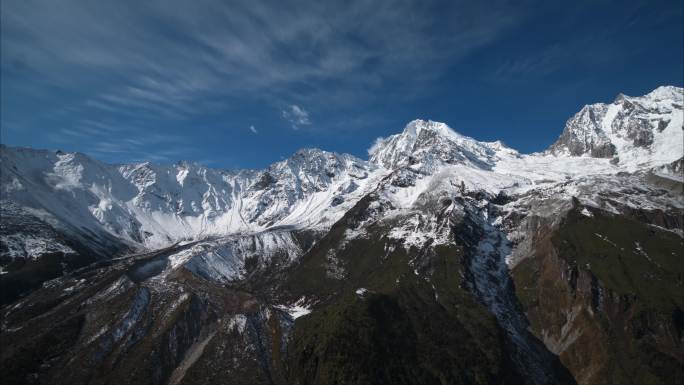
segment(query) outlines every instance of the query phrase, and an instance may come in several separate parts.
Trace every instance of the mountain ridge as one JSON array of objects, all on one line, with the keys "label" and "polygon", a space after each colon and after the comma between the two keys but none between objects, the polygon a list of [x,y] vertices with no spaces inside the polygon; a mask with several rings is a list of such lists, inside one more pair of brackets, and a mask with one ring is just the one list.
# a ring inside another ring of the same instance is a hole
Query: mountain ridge
[{"label": "mountain ridge", "polygon": [[[681,107],[646,112],[654,124],[636,126],[635,138],[649,149],[614,146],[640,159],[593,157],[589,147],[576,156],[566,151],[522,154],[497,142],[480,142],[456,133],[444,123],[414,120],[399,133],[376,142],[368,160],[307,148],[262,170],[220,171],[192,163],[108,165],[81,154],[0,147],[0,286],[0,336],[6,345],[0,353],[0,369],[11,383],[25,383],[27,378],[49,383],[207,383],[231,379],[244,384],[317,383],[431,383],[520,384],[667,383],[684,379],[680,316],[683,310],[681,255],[684,234],[682,156],[677,147],[663,147],[657,139],[658,122],[681,120]],[[644,117],[643,105],[625,113],[620,100],[613,121],[619,134],[631,133],[630,122]],[[651,96],[656,107],[671,94],[664,88]],[[642,142],[644,127],[654,132],[653,142]],[[589,134],[601,119],[583,121]],[[682,130],[675,130],[673,143],[682,138]]]},{"label": "mountain ridge", "polygon": [[[402,132],[377,141],[369,151],[369,160],[317,149],[301,149],[286,159],[260,170],[232,170],[216,169],[181,160],[173,165],[159,165],[147,162],[109,166],[83,154],[2,146],[3,196],[57,216],[52,221],[74,220],[77,227],[86,226],[97,234],[102,226],[106,233],[121,238],[130,246],[163,247],[177,241],[205,236],[258,231],[274,226],[297,226],[326,228],[376,183],[394,170],[405,169],[430,174],[446,166],[459,168],[463,175],[461,179],[469,188],[489,190],[495,193],[506,188],[504,181],[521,186],[514,191],[581,175],[605,174],[649,168],[677,161],[683,151],[681,138],[681,111],[675,103],[681,100],[682,88],[661,87],[642,97],[618,96],[610,108],[614,109],[611,122],[618,131],[630,130],[635,121],[642,123],[647,110],[650,126],[638,125],[633,138],[640,146],[619,145],[619,160],[612,151],[609,163],[601,149],[616,147],[611,142],[622,138],[620,132],[608,138],[598,125],[600,118],[593,115],[595,110],[605,115],[609,106],[602,104],[587,105],[570,120],[559,140],[543,153],[521,154],[499,142],[481,142],[456,132],[444,123],[421,120],[410,121]],[[572,147],[577,141],[578,129],[594,140],[586,146]],[[643,142],[644,129],[649,128],[656,132],[650,141]],[[62,212],[70,205],[82,214]],[[59,202],[52,202],[51,190],[58,192]],[[77,194],[87,207],[73,201]],[[22,181],[32,187],[28,190],[22,189]],[[315,216],[310,213],[313,207],[317,207]],[[633,157],[626,151],[636,151]]]}]

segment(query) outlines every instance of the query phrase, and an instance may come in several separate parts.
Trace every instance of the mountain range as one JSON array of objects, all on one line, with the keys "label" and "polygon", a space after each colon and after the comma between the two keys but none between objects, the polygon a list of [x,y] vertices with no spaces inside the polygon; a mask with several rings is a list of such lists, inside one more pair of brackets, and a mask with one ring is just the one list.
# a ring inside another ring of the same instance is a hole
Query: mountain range
[{"label": "mountain range", "polygon": [[568,120],[558,140],[542,153],[522,154],[499,141],[486,143],[460,134],[443,123],[414,119],[400,133],[375,141],[367,159],[315,149],[303,149],[263,170],[219,170],[188,162],[166,165],[147,163],[109,165],[79,153],[0,146],[0,238],[0,369],[4,383],[52,383],[419,384],[684,384],[684,173],[683,88],[664,86],[638,98],[620,94],[612,103],[589,104]]}]

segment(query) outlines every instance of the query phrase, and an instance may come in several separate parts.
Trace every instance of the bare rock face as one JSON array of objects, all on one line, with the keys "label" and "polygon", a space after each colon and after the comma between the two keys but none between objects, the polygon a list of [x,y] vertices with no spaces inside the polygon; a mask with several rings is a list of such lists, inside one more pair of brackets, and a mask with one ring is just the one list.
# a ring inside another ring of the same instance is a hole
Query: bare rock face
[{"label": "bare rock face", "polygon": [[604,158],[609,158],[616,154],[616,149],[601,127],[602,121],[607,109],[606,105],[600,104],[590,106],[586,106],[568,121],[564,130],[557,142],[553,144],[550,148],[552,152],[558,152],[567,151],[570,155],[577,156],[588,154],[593,157]]}]

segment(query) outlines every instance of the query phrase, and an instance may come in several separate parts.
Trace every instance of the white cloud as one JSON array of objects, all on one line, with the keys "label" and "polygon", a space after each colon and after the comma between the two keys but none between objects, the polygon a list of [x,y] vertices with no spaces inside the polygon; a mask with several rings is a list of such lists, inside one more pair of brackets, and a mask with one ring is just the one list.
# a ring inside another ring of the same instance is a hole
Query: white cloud
[{"label": "white cloud", "polygon": [[282,117],[291,123],[293,128],[297,129],[301,126],[306,125],[310,125],[311,123],[308,112],[302,108],[297,105],[293,104],[287,108],[282,111]]},{"label": "white cloud", "polygon": [[258,134],[258,132],[254,125],[250,125],[250,127],[249,128],[252,133],[257,134]]}]

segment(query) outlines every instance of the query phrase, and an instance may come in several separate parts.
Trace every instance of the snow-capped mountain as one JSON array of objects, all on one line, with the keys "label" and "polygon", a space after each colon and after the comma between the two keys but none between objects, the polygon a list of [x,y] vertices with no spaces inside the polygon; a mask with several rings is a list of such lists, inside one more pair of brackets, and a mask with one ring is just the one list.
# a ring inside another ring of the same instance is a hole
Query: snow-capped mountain
[{"label": "snow-capped mountain", "polygon": [[516,151],[505,146],[499,141],[488,143],[479,141],[459,134],[443,123],[423,120],[414,120],[407,125],[402,133],[378,139],[369,151],[370,161],[388,169],[395,169],[403,166],[414,165],[428,172],[433,172],[437,166],[444,164],[459,164],[482,169],[490,169],[504,157],[517,155]]},{"label": "snow-capped mountain", "polygon": [[[395,209],[411,209],[425,193],[450,190],[455,186],[496,194],[500,192],[519,193],[590,175],[604,175],[670,164],[682,157],[682,89],[674,87],[661,87],[642,97],[619,96],[612,104],[595,104],[586,106],[568,122],[559,140],[543,153],[527,155],[521,154],[499,142],[481,142],[458,133],[443,123],[420,120],[411,121],[401,133],[377,140],[369,151],[369,161],[314,149],[302,150],[264,170],[224,171],[186,162],[169,165],[141,164],[107,165],[81,154],[1,146],[3,211],[7,224],[19,217],[43,224],[44,231],[30,235],[9,231],[3,237],[4,258],[13,256],[38,257],[41,246],[46,252],[71,250],[74,246],[64,240],[72,239],[106,257],[122,250],[156,249],[182,241],[241,234],[252,234],[283,227],[324,232],[359,200],[373,190],[384,191]],[[46,231],[60,235],[45,235]]]},{"label": "snow-capped mountain", "polygon": [[642,97],[619,96],[612,104],[595,104],[586,106],[568,122],[559,140],[543,153],[524,155],[498,142],[481,142],[458,133],[443,123],[420,120],[411,121],[401,133],[377,140],[369,151],[369,160],[312,149],[304,149],[266,169],[230,171],[207,168],[194,163],[182,162],[172,165],[139,164],[107,165],[82,154],[0,146],[3,212],[8,224],[18,218],[30,218],[59,237],[38,232],[32,235],[9,232],[3,236],[4,258],[14,256],[37,257],[42,247],[47,252],[73,249],[65,240],[71,238],[105,256],[124,250],[156,249],[178,242],[241,234],[252,234],[283,227],[324,232],[359,200],[373,190],[390,191],[388,198],[395,209],[411,209],[424,193],[450,190],[455,186],[497,194],[501,192],[518,193],[589,175],[603,175],[667,165],[681,158],[684,151],[682,136],[682,88],[661,87]]},{"label": "snow-capped mountain", "polygon": [[586,155],[602,158],[613,158],[613,162],[633,168],[656,165],[671,162],[679,158],[684,151],[684,143],[680,140],[683,122],[682,109],[684,98],[681,87],[663,86],[642,97],[632,97],[620,94],[612,104],[599,103],[586,106],[568,121],[561,136],[548,150],[554,154],[568,154],[574,156]]},{"label": "snow-capped mountain", "polygon": [[[370,367],[391,367],[386,383],[606,383],[608,378],[634,378],[649,382],[678,376],[674,368],[681,362],[681,299],[684,222],[682,88],[661,87],[640,98],[621,95],[612,103],[587,105],[569,120],[560,138],[544,153],[522,154],[498,142],[482,142],[462,135],[443,123],[414,119],[400,133],[380,139],[369,150],[369,160],[307,148],[263,170],[218,171],[187,161],[172,165],[149,164],[107,165],[82,154],[0,146],[0,280],[6,293],[2,293],[0,332],[16,354],[0,355],[0,369],[22,381],[26,374],[13,368],[31,367],[37,377],[72,382],[135,382],[174,383],[210,382],[222,377],[248,380],[245,383],[359,383],[368,361],[386,356],[383,346],[397,346],[389,362],[371,361]],[[50,330],[65,347],[46,360],[22,350],[54,344]]]},{"label": "snow-capped mountain", "polygon": [[68,153],[6,147],[2,146],[2,199],[22,206],[62,231],[78,233],[84,231],[94,234],[113,235],[133,247],[160,248],[182,240],[200,239],[205,237],[255,232],[279,226],[304,227],[311,229],[324,229],[339,218],[366,190],[376,175],[375,166],[346,154],[340,155],[315,149],[301,150],[289,158],[261,171],[246,170],[234,172],[210,169],[197,164],[183,162],[168,166],[147,163],[116,166],[104,164],[79,153]]}]

